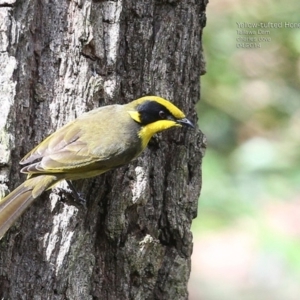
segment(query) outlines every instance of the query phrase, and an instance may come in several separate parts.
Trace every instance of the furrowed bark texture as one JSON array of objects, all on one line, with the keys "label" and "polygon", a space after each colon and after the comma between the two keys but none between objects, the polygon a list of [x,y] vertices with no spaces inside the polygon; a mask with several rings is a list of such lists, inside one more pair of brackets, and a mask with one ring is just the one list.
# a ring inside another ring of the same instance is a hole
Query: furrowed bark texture
[{"label": "furrowed bark texture", "polygon": [[[183,110],[191,120],[197,122],[194,107],[199,98],[199,77],[204,71],[201,42],[202,29],[205,25],[205,12],[206,0],[168,1],[138,1],[134,0],[100,1],[0,0],[0,177],[2,194],[14,188],[24,180],[17,161],[51,132],[82,113],[97,107],[114,103],[126,103],[145,94],[156,94],[171,100]],[[143,155],[129,165],[96,178],[76,182],[77,188],[84,193],[87,200],[87,207],[77,207],[67,202],[60,201],[66,194],[62,188],[43,194],[25,213],[0,242],[0,299],[188,299],[187,284],[190,271],[192,244],[191,223],[197,212],[197,204],[201,183],[201,159],[204,151],[203,136],[199,131],[177,128],[156,136]]]}]

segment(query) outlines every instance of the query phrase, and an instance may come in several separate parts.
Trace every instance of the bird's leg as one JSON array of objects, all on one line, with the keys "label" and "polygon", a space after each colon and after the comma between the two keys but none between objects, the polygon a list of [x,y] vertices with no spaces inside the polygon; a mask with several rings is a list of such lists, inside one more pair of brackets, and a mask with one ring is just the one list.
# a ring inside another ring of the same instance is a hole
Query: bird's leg
[{"label": "bird's leg", "polygon": [[82,196],[80,193],[78,193],[75,187],[71,181],[70,180],[66,180],[67,183],[72,192],[73,196],[77,202],[78,203],[79,203],[84,206],[86,206],[86,201]]}]

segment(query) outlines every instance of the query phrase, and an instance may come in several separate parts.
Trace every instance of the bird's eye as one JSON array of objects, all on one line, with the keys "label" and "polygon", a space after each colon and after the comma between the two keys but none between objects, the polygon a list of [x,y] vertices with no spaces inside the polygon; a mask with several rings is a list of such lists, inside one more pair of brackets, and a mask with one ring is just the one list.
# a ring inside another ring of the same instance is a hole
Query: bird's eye
[{"label": "bird's eye", "polygon": [[165,119],[166,117],[166,113],[164,111],[160,111],[159,114],[159,115],[161,119]]}]

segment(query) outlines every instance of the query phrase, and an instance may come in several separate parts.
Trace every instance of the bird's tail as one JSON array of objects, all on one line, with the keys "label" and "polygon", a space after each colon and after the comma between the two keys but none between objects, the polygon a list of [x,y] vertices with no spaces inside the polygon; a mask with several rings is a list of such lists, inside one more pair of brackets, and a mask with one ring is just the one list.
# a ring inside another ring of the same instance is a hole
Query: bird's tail
[{"label": "bird's tail", "polygon": [[52,186],[58,181],[57,177],[52,175],[40,175],[28,179],[14,190],[8,195],[0,201],[0,239],[4,236],[6,232],[13,224],[31,204],[35,199]]}]

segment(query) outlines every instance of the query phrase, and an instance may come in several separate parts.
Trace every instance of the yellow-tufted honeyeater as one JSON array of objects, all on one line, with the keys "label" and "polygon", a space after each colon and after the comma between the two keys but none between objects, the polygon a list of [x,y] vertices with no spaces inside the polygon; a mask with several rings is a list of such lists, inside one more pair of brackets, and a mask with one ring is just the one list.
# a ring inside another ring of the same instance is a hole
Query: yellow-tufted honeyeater
[{"label": "yellow-tufted honeyeater", "polygon": [[186,118],[183,112],[170,102],[157,96],[146,96],[124,105],[111,105],[102,107],[83,114],[79,117],[59,129],[43,141],[23,158],[19,164],[26,165],[20,172],[28,174],[27,180],[0,201],[0,239],[33,201],[45,191],[49,189],[62,180],[73,180],[87,178],[102,174],[111,169],[125,165],[135,158],[144,150],[152,136],[157,133],[173,127],[187,126],[193,127],[192,123]]}]

